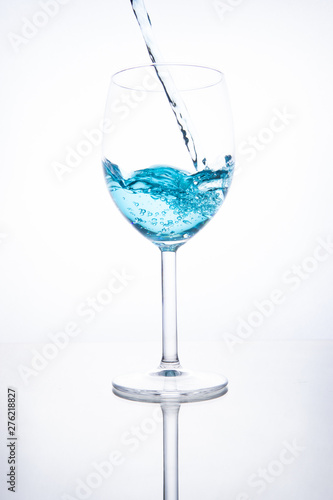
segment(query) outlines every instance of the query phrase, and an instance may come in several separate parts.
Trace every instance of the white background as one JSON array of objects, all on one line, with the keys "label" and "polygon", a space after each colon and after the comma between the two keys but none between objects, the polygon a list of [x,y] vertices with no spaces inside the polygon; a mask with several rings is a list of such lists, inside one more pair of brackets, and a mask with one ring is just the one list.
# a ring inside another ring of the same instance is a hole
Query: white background
[{"label": "white background", "polygon": [[[228,82],[235,124],[238,170],[224,207],[215,219],[179,252],[179,308],[181,339],[222,339],[226,333],[236,334],[239,323],[257,309],[255,301],[267,300],[274,289],[281,290],[284,301],[273,308],[271,315],[254,327],[248,339],[332,339],[332,285],[333,254],[317,265],[311,258],[320,238],[332,237],[331,152],[332,74],[331,70],[333,5],[327,1],[270,1],[248,0],[233,2],[174,0],[167,3],[157,0],[147,2],[157,39],[166,60],[211,65],[224,71]],[[81,157],[77,166],[59,177],[55,171],[55,162],[64,164],[69,148],[77,148],[85,133],[100,127],[110,76],[120,68],[149,61],[129,0],[67,1],[53,18],[40,16],[42,1],[2,1],[1,27],[2,37],[1,121],[2,151],[0,195],[1,271],[1,337],[3,341],[44,341],[49,333],[63,330],[68,321],[76,321],[84,330],[84,340],[156,339],[160,331],[159,251],[129,226],[114,206],[105,187],[100,164],[100,145],[93,146],[90,154]],[[133,277],[124,290],[89,323],[76,314],[78,306],[107,286],[112,269],[124,270]],[[286,124],[278,121],[281,131],[271,133],[266,129],[277,111],[287,115]],[[29,32],[24,19],[45,25],[32,31],[30,38],[12,38]],[[301,265],[304,278],[294,279],[292,265]],[[258,138],[260,151],[247,143],[252,137]]]},{"label": "white background", "polygon": [[[208,412],[202,421],[199,405],[192,422],[187,409],[183,412],[196,437],[202,436],[198,423],[214,420],[209,439],[217,443],[220,455],[210,455],[211,468],[201,477],[217,477],[211,499],[236,498],[246,487],[249,475],[278,457],[285,440],[297,439],[308,451],[263,495],[252,498],[312,500],[329,495],[331,452],[331,369],[333,254],[317,247],[332,237],[332,114],[333,4],[327,0],[220,0],[146,0],[155,32],[166,60],[216,66],[226,74],[234,117],[237,148],[237,173],[223,208],[213,221],[179,251],[179,317],[182,360],[226,372],[231,382],[229,406]],[[108,401],[111,375],[125,368],[154,366],[153,352],[159,353],[161,299],[158,249],[131,228],[112,203],[103,180],[99,144],[59,179],[54,164],[65,163],[69,149],[74,149],[101,123],[111,74],[123,67],[149,62],[129,0],[65,0],[54,17],[40,17],[47,0],[1,1],[1,62],[0,273],[1,405],[1,434],[5,428],[5,390],[9,384],[18,387],[20,406],[20,500],[29,498],[60,499],[63,492],[73,493],[76,480],[91,472],[91,463],[118,446],[118,435],[143,417],[139,408]],[[103,291],[116,271],[130,277],[110,303],[97,312],[89,323],[77,310]],[[207,442],[204,438],[198,446],[201,458],[195,466],[190,446],[184,456],[185,499],[203,498],[204,481],[193,493],[190,478],[201,476]],[[31,367],[36,351],[42,353],[53,337],[67,339],[69,344],[33,376],[21,377],[18,366]],[[135,498],[127,478],[140,469],[122,468],[117,498]],[[287,115],[278,132],[266,131],[275,115]],[[137,498],[156,498],[161,486],[160,482],[148,497],[143,483]],[[1,487],[6,466],[5,446],[1,441]],[[143,448],[151,466],[161,441],[154,448]],[[45,25],[29,31],[28,24],[34,21]],[[229,465],[224,477],[216,464]],[[150,341],[157,343],[138,360]],[[78,335],[68,339],[73,323]],[[105,498],[102,488],[92,498]],[[259,140],[259,151],[248,144]],[[258,310],[265,305],[266,315]],[[278,295],[280,303],[271,302]]]}]

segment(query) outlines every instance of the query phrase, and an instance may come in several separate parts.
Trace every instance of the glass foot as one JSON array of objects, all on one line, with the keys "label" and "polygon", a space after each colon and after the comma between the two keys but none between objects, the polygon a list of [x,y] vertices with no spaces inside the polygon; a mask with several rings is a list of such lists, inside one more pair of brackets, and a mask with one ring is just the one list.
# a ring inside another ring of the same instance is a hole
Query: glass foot
[{"label": "glass foot", "polygon": [[193,372],[185,370],[180,366],[176,368],[167,367],[160,367],[156,371],[144,374],[140,373],[130,373],[116,377],[113,383],[113,391],[116,395],[126,399],[147,402],[189,402],[202,401],[219,397],[225,394],[228,389],[228,382],[226,378],[221,375],[207,372]]}]

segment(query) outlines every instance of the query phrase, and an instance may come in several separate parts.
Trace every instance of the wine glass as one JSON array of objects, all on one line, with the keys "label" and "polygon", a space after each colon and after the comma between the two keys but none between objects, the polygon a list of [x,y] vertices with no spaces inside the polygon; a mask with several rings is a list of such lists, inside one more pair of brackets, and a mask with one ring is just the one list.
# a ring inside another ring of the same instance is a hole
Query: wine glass
[{"label": "wine glass", "polygon": [[162,269],[162,359],[157,369],[146,373],[131,373],[117,376],[113,382],[113,389],[116,394],[129,399],[147,401],[195,401],[218,397],[226,392],[228,382],[224,376],[212,373],[194,372],[183,369],[179,362],[177,342],[176,251],[200,230],[215,214],[222,204],[228,191],[234,170],[232,122],[224,75],[218,70],[201,66],[178,64],[151,64],[119,71],[112,78],[106,108],[105,118],[111,131],[103,137],[103,165],[107,187],[119,210],[134,227],[160,249]]}]

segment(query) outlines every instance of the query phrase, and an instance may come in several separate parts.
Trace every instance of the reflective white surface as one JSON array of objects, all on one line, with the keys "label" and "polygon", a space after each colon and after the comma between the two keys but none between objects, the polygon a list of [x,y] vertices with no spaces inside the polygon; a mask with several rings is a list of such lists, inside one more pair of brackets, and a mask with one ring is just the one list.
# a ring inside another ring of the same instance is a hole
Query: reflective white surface
[{"label": "reflective white surface", "polygon": [[[329,342],[247,342],[232,356],[226,352],[225,343],[183,343],[182,348],[187,364],[212,365],[217,372],[220,368],[229,376],[229,393],[219,399],[201,403],[182,404],[179,417],[179,479],[181,500],[262,499],[268,500],[329,498],[333,493],[331,480],[332,446],[332,392],[329,385],[333,375],[333,345]],[[111,393],[111,379],[123,366],[140,368],[159,355],[159,345],[150,343],[145,347],[138,343],[71,343],[34,376],[28,377],[25,384],[18,372],[19,365],[32,366],[34,348],[41,353],[43,345],[3,344],[1,350],[1,395],[0,489],[2,500],[12,498],[12,493],[6,491],[5,479],[7,454],[5,439],[6,423],[6,389],[8,385],[16,387],[18,404],[17,481],[16,500],[66,500],[74,498],[162,499],[163,484],[161,411],[158,405],[121,400]],[[91,491],[76,490],[81,480],[91,485]]]}]

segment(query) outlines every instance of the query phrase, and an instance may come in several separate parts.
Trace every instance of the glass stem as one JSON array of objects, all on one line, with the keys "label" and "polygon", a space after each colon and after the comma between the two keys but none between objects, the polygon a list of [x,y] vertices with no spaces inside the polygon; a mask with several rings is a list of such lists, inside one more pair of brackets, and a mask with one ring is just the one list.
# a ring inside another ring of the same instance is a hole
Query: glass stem
[{"label": "glass stem", "polygon": [[170,404],[161,405],[163,416],[163,456],[164,482],[163,480],[164,488],[163,500],[178,500],[179,489],[178,484],[179,480],[178,465],[178,417],[180,406],[179,404],[170,405]]},{"label": "glass stem", "polygon": [[161,251],[162,294],[162,353],[161,368],[165,368],[172,369],[180,366],[178,356],[177,323],[177,302],[176,279],[176,251]]}]

